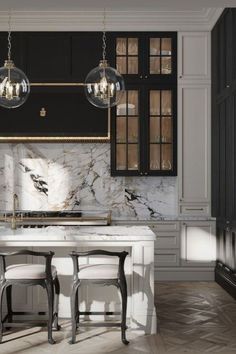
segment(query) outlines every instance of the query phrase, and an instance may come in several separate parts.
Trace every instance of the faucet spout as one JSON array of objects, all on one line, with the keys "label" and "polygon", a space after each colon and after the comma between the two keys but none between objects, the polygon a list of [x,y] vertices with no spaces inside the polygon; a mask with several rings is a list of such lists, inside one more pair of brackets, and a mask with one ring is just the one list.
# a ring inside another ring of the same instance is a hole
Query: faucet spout
[{"label": "faucet spout", "polygon": [[16,229],[16,210],[19,206],[19,201],[18,196],[15,192],[13,195],[13,210],[11,223],[12,229]]}]

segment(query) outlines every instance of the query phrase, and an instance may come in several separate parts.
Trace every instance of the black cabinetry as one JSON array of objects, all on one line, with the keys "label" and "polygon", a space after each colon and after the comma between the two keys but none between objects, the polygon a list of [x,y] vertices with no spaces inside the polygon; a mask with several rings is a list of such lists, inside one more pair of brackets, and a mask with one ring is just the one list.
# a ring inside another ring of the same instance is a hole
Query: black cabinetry
[{"label": "black cabinetry", "polygon": [[[83,87],[70,87],[61,85],[76,82],[84,82],[88,72],[98,65],[101,54],[102,35],[100,32],[18,32],[12,34],[12,58],[16,66],[23,70],[29,78],[30,83],[38,83],[39,87],[32,86],[30,95],[25,104],[18,108],[10,110],[0,107],[1,124],[0,129],[0,140],[4,142],[6,137],[10,139],[18,137],[19,139],[30,138],[38,138],[46,141],[47,137],[66,138],[96,137],[106,138],[108,134],[108,111],[94,107],[86,99]],[[7,57],[7,33],[0,33],[0,55],[2,61]],[[54,87],[40,86],[46,83],[56,83],[61,84]]]},{"label": "black cabinetry", "polygon": [[144,176],[168,175],[173,177],[177,172],[177,143],[176,139],[177,131],[177,41],[177,34],[172,32],[125,33],[112,33],[112,46],[111,60],[112,66],[116,66],[118,70],[124,77],[126,85],[126,92],[122,100],[112,112],[112,128],[111,171],[112,175],[125,176],[139,175]]},{"label": "black cabinetry", "polygon": [[217,217],[217,257],[216,280],[228,290],[232,295],[236,297],[236,279],[234,274],[236,270],[235,255],[236,210],[236,165],[235,161],[236,151],[236,123],[235,119],[236,107],[236,79],[235,74],[236,68],[235,53],[236,29],[235,25],[236,21],[236,9],[226,9],[215,26],[212,32],[212,216]]}]

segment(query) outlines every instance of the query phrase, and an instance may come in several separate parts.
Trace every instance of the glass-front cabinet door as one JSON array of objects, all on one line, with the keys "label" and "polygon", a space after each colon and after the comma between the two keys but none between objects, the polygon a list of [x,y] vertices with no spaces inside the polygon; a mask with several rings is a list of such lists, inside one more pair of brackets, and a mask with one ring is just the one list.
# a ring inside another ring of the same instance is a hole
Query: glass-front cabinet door
[{"label": "glass-front cabinet door", "polygon": [[115,176],[157,176],[161,175],[172,176],[177,175],[177,32],[115,32],[110,35],[113,50],[109,61],[124,76],[126,91],[122,99],[116,107],[112,109],[111,169],[111,174]]},{"label": "glass-front cabinet door", "polygon": [[115,163],[114,168],[118,175],[120,171],[121,176],[125,170],[129,172],[129,174],[138,174],[140,167],[140,132],[139,128],[140,112],[140,91],[136,89],[131,89],[126,91],[121,100],[115,109],[115,125],[113,130],[115,133],[114,141],[115,141],[114,151],[115,153],[114,159]]},{"label": "glass-front cabinet door", "polygon": [[126,79],[133,80],[141,77],[140,76],[142,71],[140,53],[140,38],[131,36],[124,37],[119,35],[116,39],[116,54],[115,56],[116,68]]},{"label": "glass-front cabinet door", "polygon": [[176,130],[176,115],[174,103],[175,101],[175,91],[172,89],[150,89],[148,97],[149,104],[148,107],[148,131],[147,154],[147,166],[148,174],[152,174],[155,175],[157,171],[158,174],[167,175],[175,173],[176,167],[176,158],[174,148],[176,140],[175,132]]},{"label": "glass-front cabinet door", "polygon": [[112,167],[112,175],[125,175],[123,176],[136,175],[146,176],[149,175],[176,175],[176,90],[168,88],[156,89],[154,84],[151,88],[141,87],[140,89],[130,88],[126,91],[122,99],[113,111],[112,122],[112,131],[113,135],[112,142],[112,153],[111,157]]},{"label": "glass-front cabinet door", "polygon": [[135,36],[132,34],[119,34],[115,39],[116,43],[115,50],[115,64],[117,69],[125,78],[129,82],[134,82],[136,79],[143,82],[151,80],[158,80],[161,82],[168,80],[172,80],[174,73],[176,70],[176,42],[177,38],[175,33],[158,33],[138,34]]}]

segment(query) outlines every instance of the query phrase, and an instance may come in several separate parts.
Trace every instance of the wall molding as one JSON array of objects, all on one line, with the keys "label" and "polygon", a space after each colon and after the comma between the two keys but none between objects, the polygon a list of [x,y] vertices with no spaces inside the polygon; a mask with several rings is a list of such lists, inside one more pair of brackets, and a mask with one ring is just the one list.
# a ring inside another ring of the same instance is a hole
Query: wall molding
[{"label": "wall molding", "polygon": [[[222,12],[224,8],[206,8],[199,11],[120,11],[107,11],[106,16],[106,27],[107,31],[195,31],[210,31]],[[13,11],[11,16],[12,18],[12,31],[102,31],[103,11],[82,11]],[[0,31],[6,31],[8,28],[8,11],[0,11]]]}]

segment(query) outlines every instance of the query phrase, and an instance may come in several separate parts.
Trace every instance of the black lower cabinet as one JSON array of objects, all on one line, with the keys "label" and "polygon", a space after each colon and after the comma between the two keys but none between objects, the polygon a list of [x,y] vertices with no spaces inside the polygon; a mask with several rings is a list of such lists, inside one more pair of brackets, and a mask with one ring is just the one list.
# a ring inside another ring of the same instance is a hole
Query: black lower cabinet
[{"label": "black lower cabinet", "polygon": [[218,283],[229,293],[236,299],[236,250],[235,246],[236,242],[236,222],[232,222],[223,220],[219,220],[217,223],[217,261],[215,271],[215,279],[217,283]]}]

